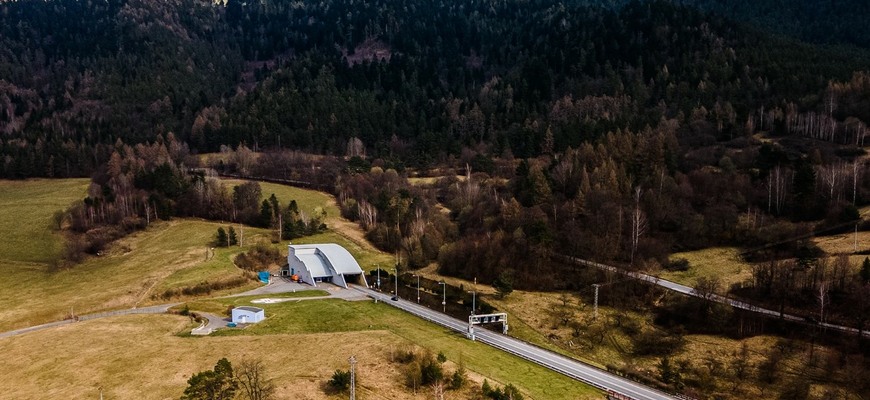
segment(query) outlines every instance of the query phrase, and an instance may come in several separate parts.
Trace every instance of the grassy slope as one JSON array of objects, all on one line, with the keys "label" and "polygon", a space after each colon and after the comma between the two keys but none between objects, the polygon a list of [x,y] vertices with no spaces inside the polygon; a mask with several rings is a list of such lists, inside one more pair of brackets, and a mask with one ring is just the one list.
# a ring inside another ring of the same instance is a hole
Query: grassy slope
[{"label": "grassy slope", "polygon": [[49,263],[57,257],[62,249],[62,235],[51,231],[51,220],[55,212],[66,208],[72,203],[85,197],[89,183],[88,179],[0,181],[0,232],[4,232],[4,240],[0,241],[0,268],[7,269],[11,263],[35,263],[40,264]]},{"label": "grassy slope", "polygon": [[[218,225],[210,222],[188,220],[184,221],[159,222],[142,231],[121,240],[104,256],[90,258],[84,262],[69,269],[51,273],[42,268],[16,268],[9,272],[0,283],[0,328],[4,330],[42,323],[63,318],[71,309],[78,314],[148,304],[152,293],[163,288],[162,282],[177,272],[203,265],[206,245]],[[207,269],[199,271],[193,281],[224,278],[239,275],[240,271],[227,261],[210,263]],[[238,248],[217,250],[216,260],[228,260],[231,253],[239,252]]]},{"label": "grassy slope", "polygon": [[740,259],[738,248],[709,248],[690,252],[676,253],[671,255],[670,260],[684,258],[689,261],[689,270],[676,272],[663,270],[656,275],[661,278],[693,287],[699,277],[718,277],[721,282],[721,287],[725,292],[732,284],[741,283],[751,278],[751,264]]},{"label": "grassy slope", "polygon": [[[379,264],[383,267],[394,263],[393,257],[377,250],[368,242],[364,238],[357,225],[341,218],[339,210],[334,198],[326,193],[266,182],[260,182],[262,197],[267,198],[274,193],[278,199],[282,208],[287,206],[291,200],[296,200],[300,211],[313,215],[321,210],[326,210],[326,224],[330,230],[317,235],[295,239],[291,242],[300,244],[321,243],[337,243],[347,248],[364,270],[375,269],[375,265]],[[229,187],[247,182],[243,180],[232,179],[221,179]]]},{"label": "grassy slope", "polygon": [[[45,265],[20,269],[20,261],[8,268],[0,284],[0,330],[12,329],[62,318],[73,307],[77,314],[153,303],[151,295],[166,289],[194,284],[204,279],[216,279],[237,275],[239,271],[229,262],[242,248],[216,249],[215,257],[205,261],[206,250],[219,224],[200,220],[177,220],[155,224],[118,242],[103,257],[94,257],[71,269],[49,274]],[[375,336],[386,336],[384,343],[420,343],[435,351],[443,350],[452,358],[462,357],[470,369],[499,381],[517,383],[534,398],[593,398],[596,392],[569,379],[467,340],[390,308],[370,303],[348,303],[336,301],[318,302],[327,308],[312,307],[307,303],[285,303],[266,306],[289,312],[280,326],[262,325],[244,334],[284,335],[291,331],[301,335],[315,333],[309,341],[324,342],[323,332],[347,332],[367,348],[384,345],[379,341],[364,340],[354,332],[371,329],[371,321],[379,321]],[[68,339],[76,346],[70,346],[49,364],[45,357],[26,367],[10,367],[27,358],[27,351],[18,353],[21,338],[5,340],[0,346],[13,360],[4,371],[43,377],[32,380],[44,382],[55,373],[77,374],[81,370],[104,376],[100,382],[114,382],[128,394],[135,393],[138,387],[128,385],[113,375],[126,376],[128,366],[120,366],[135,353],[137,360],[159,358],[156,348],[167,354],[184,353],[174,341],[157,332],[146,333],[153,327],[136,326],[134,317],[125,318],[134,338],[141,334],[146,336],[125,343],[136,342],[135,349],[122,352],[98,349],[111,342],[92,332]],[[296,199],[302,209],[326,208],[328,216],[327,223],[336,222],[343,232],[332,231],[295,241],[299,243],[334,241],[346,245],[365,267],[392,262],[392,256],[376,251],[343,221],[339,219],[333,200],[325,194],[263,183],[264,196],[275,193],[284,205],[291,198]],[[55,199],[59,209],[82,196],[87,180],[73,183],[53,181],[51,186],[36,182],[0,194],[0,199],[21,208],[17,214],[49,221],[54,209],[46,210],[45,203],[22,200],[35,195]],[[52,335],[66,336],[70,327],[25,336],[30,344],[57,341]],[[268,238],[268,231],[245,227],[246,241],[251,243]],[[204,368],[215,361],[197,357],[202,366],[173,375],[175,384],[190,371]],[[19,251],[18,258],[34,261],[37,247],[31,245],[29,250]],[[33,229],[19,241],[26,244],[29,237],[51,234],[44,228]],[[234,343],[222,349],[229,355],[244,340],[220,338],[214,339]],[[350,324],[323,323],[323,315],[340,316]],[[69,394],[68,388],[50,386],[47,391],[30,393]],[[88,323],[90,327],[100,332],[124,330]],[[83,367],[83,363],[93,363],[103,367]],[[53,245],[60,249],[60,238],[54,238]],[[203,354],[213,354],[218,350],[210,348]],[[146,349],[141,346],[142,341],[151,343]],[[85,352],[81,358],[68,355]],[[81,393],[84,388],[78,387],[74,393]],[[96,364],[96,356],[105,361]],[[157,384],[149,380],[145,386]]]},{"label": "grassy slope", "polygon": [[[392,307],[367,301],[350,302],[334,299],[325,300],[255,305],[266,309],[267,320],[243,330],[232,330],[218,331],[218,336],[248,336],[294,334],[333,333],[364,331],[389,331],[412,343],[416,343],[435,352],[443,351],[449,359],[457,360],[461,357],[469,369],[497,381],[514,383],[536,399],[562,399],[594,397],[597,392],[575,381],[481,344],[469,341],[459,334],[418,319]],[[195,309],[206,308],[214,310],[226,309],[226,305],[253,305],[243,299],[222,299],[210,301],[200,301],[190,307]]]}]

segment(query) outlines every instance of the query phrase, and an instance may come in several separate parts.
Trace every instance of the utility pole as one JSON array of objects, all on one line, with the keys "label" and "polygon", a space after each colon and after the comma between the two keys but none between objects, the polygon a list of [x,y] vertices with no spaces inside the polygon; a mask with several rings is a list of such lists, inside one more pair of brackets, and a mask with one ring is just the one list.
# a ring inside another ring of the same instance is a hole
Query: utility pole
[{"label": "utility pole", "polygon": [[399,298],[398,287],[398,264],[396,268],[394,268],[395,278],[395,286],[394,284],[395,290],[395,296],[397,300]]},{"label": "utility pole", "polygon": [[413,274],[413,276],[416,276],[417,280],[417,302],[419,305],[420,301],[420,275],[418,274]]},{"label": "utility pole", "polygon": [[473,289],[473,303],[472,314],[473,316],[476,312],[476,287],[477,279],[478,278],[474,277],[473,282],[474,282]]},{"label": "utility pole", "polygon": [[598,306],[599,290],[600,284],[593,284],[594,290],[595,290],[594,295],[594,318],[597,319],[598,315]]},{"label": "utility pole", "polygon": [[350,400],[355,400],[355,370],[356,360],[354,356],[349,357],[350,367]]},{"label": "utility pole", "polygon": [[443,296],[442,301],[443,313],[446,313],[446,283],[442,281],[438,284],[443,286]]},{"label": "utility pole", "polygon": [[377,268],[377,287],[379,291],[381,288],[381,284],[380,269],[379,264],[376,264]]}]

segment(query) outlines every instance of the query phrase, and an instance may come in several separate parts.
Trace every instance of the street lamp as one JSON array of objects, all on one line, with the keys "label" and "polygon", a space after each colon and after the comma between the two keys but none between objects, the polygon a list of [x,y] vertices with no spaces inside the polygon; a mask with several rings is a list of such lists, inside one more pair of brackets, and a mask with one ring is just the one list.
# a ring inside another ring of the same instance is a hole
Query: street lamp
[{"label": "street lamp", "polygon": [[416,274],[411,275],[414,276],[417,278],[417,302],[419,305],[420,301],[420,275]]},{"label": "street lamp", "polygon": [[396,268],[394,268],[395,280],[395,298],[397,299],[399,298],[398,287],[398,269]]},{"label": "street lamp", "polygon": [[376,264],[377,270],[377,287],[379,291],[381,289],[381,285],[380,270],[379,264]]},{"label": "street lamp", "polygon": [[473,305],[471,314],[474,315],[475,315],[476,305],[476,291],[474,291],[472,292],[473,296]]},{"label": "street lamp", "polygon": [[443,286],[443,296],[442,301],[443,313],[446,313],[446,283],[442,281],[438,284]]}]

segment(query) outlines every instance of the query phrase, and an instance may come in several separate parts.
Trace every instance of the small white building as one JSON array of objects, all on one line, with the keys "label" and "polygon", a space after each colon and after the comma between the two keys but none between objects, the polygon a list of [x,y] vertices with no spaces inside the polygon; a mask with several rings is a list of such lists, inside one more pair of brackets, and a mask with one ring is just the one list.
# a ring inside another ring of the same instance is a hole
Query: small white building
[{"label": "small white building", "polygon": [[363,271],[353,256],[343,247],[337,244],[313,244],[309,245],[289,245],[288,260],[289,275],[296,274],[304,282],[316,287],[318,282],[329,282],[347,289],[347,281],[358,281],[363,285],[368,287]]},{"label": "small white building", "polygon": [[265,314],[262,308],[247,306],[240,306],[232,309],[232,322],[243,324],[257,323],[265,319]]}]

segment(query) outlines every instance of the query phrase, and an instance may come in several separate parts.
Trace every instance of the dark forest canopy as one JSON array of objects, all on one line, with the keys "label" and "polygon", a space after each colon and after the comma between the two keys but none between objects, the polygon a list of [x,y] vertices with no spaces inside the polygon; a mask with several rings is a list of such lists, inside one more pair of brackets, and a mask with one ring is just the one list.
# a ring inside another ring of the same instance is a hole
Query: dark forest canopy
[{"label": "dark forest canopy", "polygon": [[357,2],[341,0],[308,3],[271,1],[246,3],[233,0],[224,6],[193,0],[168,1],[118,0],[91,2],[22,0],[0,4],[0,151],[4,156],[0,177],[88,175],[111,154],[105,147],[120,138],[128,143],[151,141],[170,132],[200,153],[243,142],[255,149],[280,147],[332,154],[343,154],[350,137],[360,138],[369,155],[393,157],[411,165],[427,165],[479,143],[488,143],[495,155],[508,151],[522,158],[576,146],[618,129],[641,130],[673,117],[685,123],[698,114],[717,128],[701,134],[721,140],[744,134],[746,122],[766,109],[791,110],[795,113],[825,112],[829,81],[846,81],[870,64],[868,53],[857,48],[816,46],[737,25],[724,18],[664,1],[624,2],[520,2],[464,1],[442,3],[418,0]]}]

